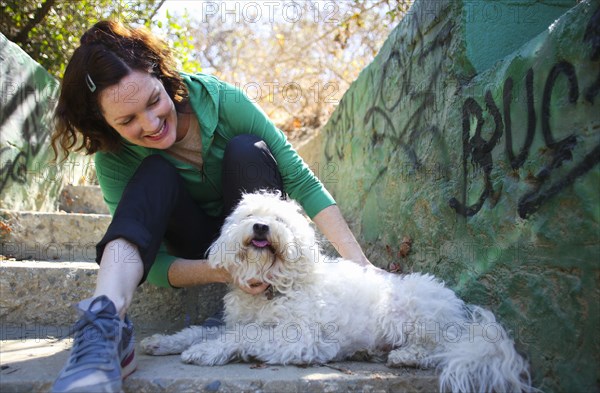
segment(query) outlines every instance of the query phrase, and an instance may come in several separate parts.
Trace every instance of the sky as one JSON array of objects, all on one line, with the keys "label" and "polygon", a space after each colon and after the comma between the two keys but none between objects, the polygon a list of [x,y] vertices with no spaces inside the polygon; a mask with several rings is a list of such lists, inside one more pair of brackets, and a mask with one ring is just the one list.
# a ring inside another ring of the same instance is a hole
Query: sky
[{"label": "sky", "polygon": [[316,22],[335,23],[341,19],[343,15],[339,5],[340,1],[352,1],[350,0],[323,0],[313,1],[313,6],[308,9],[304,9],[299,5],[304,2],[300,0],[173,0],[167,0],[162,6],[157,15],[160,20],[165,20],[167,11],[171,13],[182,13],[187,9],[192,17],[202,20],[209,18],[221,18],[228,22],[244,19],[245,21],[259,24],[271,22],[278,19],[292,22],[308,18]]}]

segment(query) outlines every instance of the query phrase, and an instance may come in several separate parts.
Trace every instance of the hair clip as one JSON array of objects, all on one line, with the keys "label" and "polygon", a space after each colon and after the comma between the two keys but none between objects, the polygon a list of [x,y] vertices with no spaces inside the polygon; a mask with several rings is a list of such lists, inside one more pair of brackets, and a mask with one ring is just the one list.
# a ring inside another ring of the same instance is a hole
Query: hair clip
[{"label": "hair clip", "polygon": [[86,74],[86,83],[89,89],[92,93],[96,90],[96,86],[92,80],[89,74]]}]

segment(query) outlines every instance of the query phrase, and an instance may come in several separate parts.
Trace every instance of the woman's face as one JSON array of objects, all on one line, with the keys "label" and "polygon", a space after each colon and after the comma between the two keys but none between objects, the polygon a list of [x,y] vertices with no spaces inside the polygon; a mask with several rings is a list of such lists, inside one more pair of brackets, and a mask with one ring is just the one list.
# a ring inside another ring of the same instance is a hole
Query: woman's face
[{"label": "woman's face", "polygon": [[126,140],[136,145],[158,149],[166,149],[172,146],[175,141],[179,139],[177,131],[177,113],[173,102],[167,93],[159,79],[148,73],[134,70],[117,84],[109,87],[100,92],[99,103],[104,117],[108,124],[112,127]]}]

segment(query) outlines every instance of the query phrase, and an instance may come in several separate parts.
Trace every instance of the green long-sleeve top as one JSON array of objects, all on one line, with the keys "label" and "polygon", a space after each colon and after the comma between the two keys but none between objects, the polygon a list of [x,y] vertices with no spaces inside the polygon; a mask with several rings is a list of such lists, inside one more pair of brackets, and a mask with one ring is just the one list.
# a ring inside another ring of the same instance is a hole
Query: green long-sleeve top
[{"label": "green long-sleeve top", "polygon": [[[162,150],[143,147],[122,140],[122,148],[116,153],[100,152],[95,153],[96,172],[105,201],[111,213],[114,213],[126,186],[143,159],[151,154],[160,154],[177,168],[194,200],[211,216],[220,216],[222,209],[222,161],[225,148],[229,140],[240,134],[254,134],[265,141],[277,162],[283,181],[285,192],[300,203],[308,215],[312,218],[323,209],[335,203],[332,197],[293,148],[284,135],[255,104],[250,101],[241,90],[207,74],[191,74],[181,73],[182,77],[188,88],[190,104],[199,121],[202,144],[203,169],[199,170],[191,164],[180,161]],[[148,276],[148,281],[153,284],[166,287],[170,286],[168,279],[168,269],[177,257],[168,254],[164,241]]]}]

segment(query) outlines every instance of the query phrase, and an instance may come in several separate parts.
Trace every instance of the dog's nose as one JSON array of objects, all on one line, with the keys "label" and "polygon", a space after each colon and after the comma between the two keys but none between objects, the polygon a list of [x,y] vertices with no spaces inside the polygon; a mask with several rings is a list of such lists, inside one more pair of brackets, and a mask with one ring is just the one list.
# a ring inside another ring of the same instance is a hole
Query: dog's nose
[{"label": "dog's nose", "polygon": [[265,224],[259,223],[255,223],[253,226],[253,230],[256,236],[264,236],[269,230],[269,226]]}]

